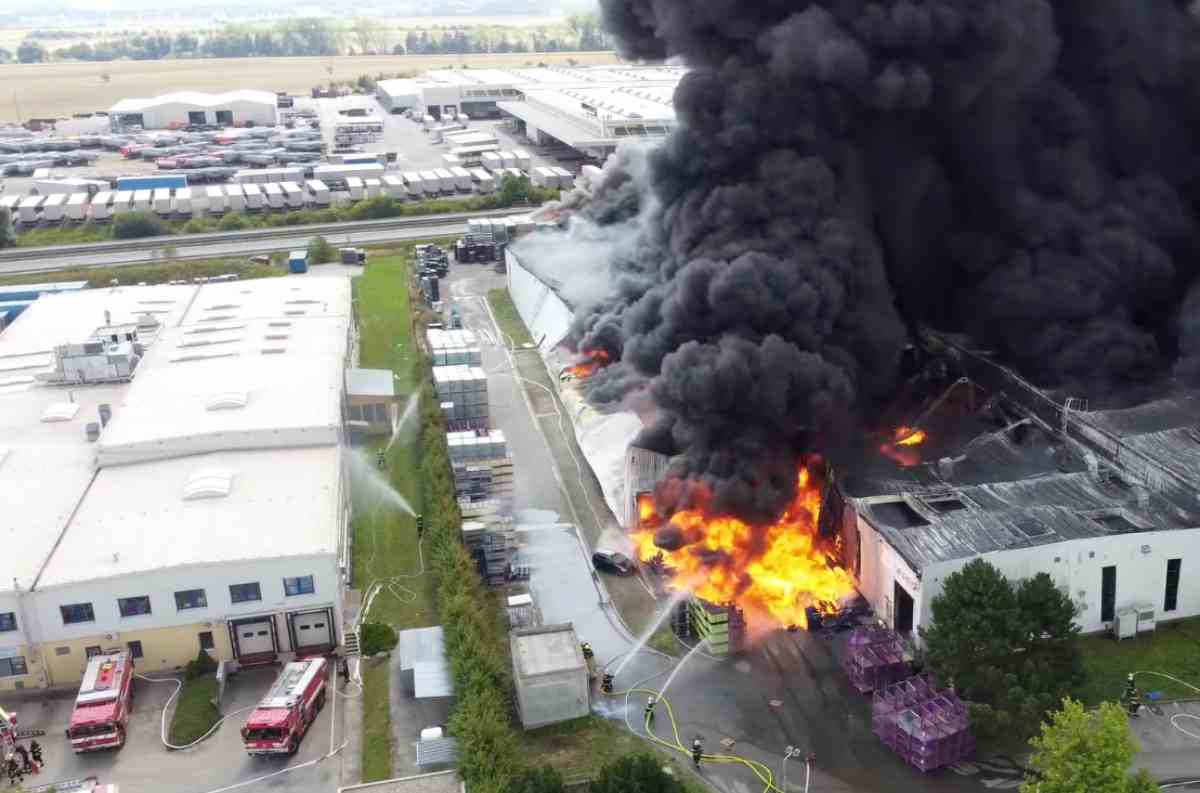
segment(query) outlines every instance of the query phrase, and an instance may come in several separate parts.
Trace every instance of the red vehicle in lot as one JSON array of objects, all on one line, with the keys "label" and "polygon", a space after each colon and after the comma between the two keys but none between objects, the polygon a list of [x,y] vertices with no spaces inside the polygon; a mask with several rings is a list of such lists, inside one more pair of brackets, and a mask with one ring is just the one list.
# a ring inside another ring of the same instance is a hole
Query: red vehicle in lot
[{"label": "red vehicle in lot", "polygon": [[129,716],[133,702],[132,686],[134,671],[132,657],[128,651],[117,651],[111,653],[94,656],[89,660],[76,700],[67,732],[73,751],[77,753],[120,747],[125,741]]},{"label": "red vehicle in lot", "polygon": [[327,664],[325,658],[311,658],[287,663],[266,694],[248,718],[241,732],[246,750],[250,755],[295,754],[303,737],[323,706],[326,698]]}]

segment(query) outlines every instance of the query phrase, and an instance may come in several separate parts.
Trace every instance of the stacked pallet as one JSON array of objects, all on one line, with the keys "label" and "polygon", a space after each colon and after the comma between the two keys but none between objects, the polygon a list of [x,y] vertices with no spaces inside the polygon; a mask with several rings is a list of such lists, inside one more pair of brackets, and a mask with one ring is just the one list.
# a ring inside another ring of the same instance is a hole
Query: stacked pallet
[{"label": "stacked pallet", "polygon": [[426,330],[426,337],[432,360],[432,365],[436,367],[458,365],[481,366],[481,352],[475,333],[470,330],[462,329],[448,330],[435,328]]},{"label": "stacked pallet", "polygon": [[505,459],[509,456],[505,434],[500,430],[485,430],[481,429],[447,432],[448,451],[452,463],[482,460]]},{"label": "stacked pallet", "polygon": [[872,731],[901,758],[924,772],[959,762],[974,751],[974,740],[969,728],[969,717],[966,705],[952,693],[935,689],[924,677],[913,677],[875,691],[872,706]]},{"label": "stacked pallet", "polygon": [[854,628],[849,637],[848,650],[843,662],[843,666],[851,682],[861,694],[884,688],[911,675],[911,670],[906,660],[903,645],[898,635],[886,628],[874,625],[867,625]]},{"label": "stacked pallet", "polygon": [[452,462],[452,471],[455,487],[456,497],[461,501],[473,502],[491,500],[511,502],[513,483],[513,465],[510,457],[501,457],[487,460]]},{"label": "stacked pallet", "polygon": [[743,612],[732,604],[720,605],[709,602],[694,596],[689,602],[688,614],[692,633],[697,639],[706,642],[708,653],[714,656],[724,656],[740,652],[744,645],[745,633],[745,622]]},{"label": "stacked pallet", "polygon": [[511,561],[517,547],[515,531],[510,521],[497,521],[466,520],[462,525],[462,534],[465,547],[475,560],[481,577],[491,586],[502,586],[508,581]]},{"label": "stacked pallet", "polygon": [[445,365],[432,368],[436,395],[449,424],[454,428],[486,428],[489,424],[487,376],[481,367],[470,365]]}]

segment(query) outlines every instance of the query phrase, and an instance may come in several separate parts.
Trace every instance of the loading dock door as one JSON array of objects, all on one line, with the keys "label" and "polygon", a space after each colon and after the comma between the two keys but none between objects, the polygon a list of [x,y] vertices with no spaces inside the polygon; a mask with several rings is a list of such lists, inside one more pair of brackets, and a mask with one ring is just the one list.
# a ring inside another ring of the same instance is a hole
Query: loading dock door
[{"label": "loading dock door", "polygon": [[896,632],[902,634],[909,633],[913,630],[914,610],[914,602],[912,597],[898,582],[894,582],[894,598],[895,610],[893,627]]},{"label": "loading dock door", "polygon": [[288,616],[291,623],[295,650],[297,653],[329,650],[335,646],[331,613],[329,609],[321,609],[315,611],[293,613]]},{"label": "loading dock door", "polygon": [[238,657],[268,654],[274,654],[276,650],[274,639],[269,620],[265,619],[261,621],[239,623],[235,627]]}]

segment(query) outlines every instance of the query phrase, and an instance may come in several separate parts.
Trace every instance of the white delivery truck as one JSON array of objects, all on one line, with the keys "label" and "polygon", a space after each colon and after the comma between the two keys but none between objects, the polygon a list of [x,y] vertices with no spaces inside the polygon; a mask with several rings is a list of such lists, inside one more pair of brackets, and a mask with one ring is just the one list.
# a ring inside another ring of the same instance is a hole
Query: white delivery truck
[{"label": "white delivery truck", "polygon": [[358,177],[352,176],[346,178],[347,190],[352,201],[358,201],[364,199],[364,187],[363,180]]},{"label": "white delivery truck", "polygon": [[367,178],[363,180],[365,197],[369,199],[379,197],[385,195],[385,189],[382,180],[378,178]]},{"label": "white delivery truck", "polygon": [[292,209],[304,207],[306,203],[306,194],[297,182],[291,181],[283,181],[279,186],[284,198],[287,207]]},{"label": "white delivery truck", "polygon": [[472,188],[472,182],[471,173],[466,169],[459,166],[449,169],[454,179],[455,190],[469,192]]},{"label": "white delivery truck", "polygon": [[241,186],[245,199],[245,206],[247,211],[254,212],[258,212],[263,210],[265,206],[265,201],[262,189],[262,185],[255,183],[246,183]]},{"label": "white delivery truck", "polygon": [[118,190],[114,195],[112,211],[113,215],[124,213],[131,210],[133,201],[133,191],[125,190]]},{"label": "white delivery truck", "polygon": [[331,200],[330,191],[327,185],[322,181],[318,179],[313,179],[306,182],[307,192],[310,194],[312,203],[318,207],[329,207]]},{"label": "white delivery truck", "polygon": [[268,208],[273,209],[280,209],[284,207],[284,195],[279,183],[267,183],[261,184],[261,189]]},{"label": "white delivery truck", "polygon": [[436,174],[438,178],[440,191],[442,193],[452,193],[455,189],[455,179],[453,174],[448,169],[437,169]]},{"label": "white delivery truck", "polygon": [[134,190],[133,197],[133,210],[136,212],[149,212],[152,208],[153,191],[149,189]]},{"label": "white delivery truck", "polygon": [[111,203],[113,199],[113,195],[111,191],[100,191],[93,197],[88,209],[92,222],[99,222],[108,221],[111,217]]},{"label": "white delivery truck", "polygon": [[498,153],[502,161],[502,166],[505,168],[517,167],[517,159],[514,153],[510,151],[499,151]]},{"label": "white delivery truck", "polygon": [[160,215],[170,215],[172,206],[171,193],[170,188],[155,188],[153,191],[152,200],[154,211]]},{"label": "white delivery truck", "polygon": [[504,169],[503,160],[500,154],[496,152],[486,152],[481,155],[481,160],[482,166],[490,172],[494,173]]},{"label": "white delivery truck", "polygon": [[557,184],[560,189],[570,189],[573,185],[574,181],[574,177],[569,171],[559,166],[554,166],[550,169],[557,177]]},{"label": "white delivery truck", "polygon": [[416,172],[404,172],[402,175],[408,194],[414,197],[422,197],[426,192],[424,180],[420,174]]},{"label": "white delivery truck", "polygon": [[190,217],[194,211],[192,199],[192,188],[188,187],[184,187],[176,189],[174,199],[174,213],[180,216]]},{"label": "white delivery truck", "polygon": [[471,169],[470,175],[478,190],[482,194],[488,194],[494,192],[495,188],[495,181],[490,173],[482,168]]},{"label": "white delivery truck", "polygon": [[435,195],[439,193],[441,189],[440,185],[441,181],[437,173],[433,171],[424,171],[419,173],[424,187],[424,191],[426,195]]},{"label": "white delivery truck", "polygon": [[212,214],[222,214],[226,211],[227,203],[227,193],[218,185],[208,185],[206,191],[208,202],[207,211]]},{"label": "white delivery truck", "polygon": [[400,176],[392,175],[385,175],[382,179],[382,186],[388,196],[394,199],[402,199],[406,197],[407,191],[403,180]]},{"label": "white delivery truck", "polygon": [[88,193],[77,192],[69,195],[66,206],[66,217],[68,221],[78,222],[84,220],[88,203]]},{"label": "white delivery truck", "polygon": [[225,186],[225,192],[227,197],[228,207],[230,212],[242,212],[245,208],[245,196],[243,186],[238,184],[229,184]]},{"label": "white delivery truck", "polygon": [[23,197],[18,206],[18,217],[21,223],[26,224],[31,224],[37,222],[38,212],[42,204],[45,200],[45,196],[36,195]]},{"label": "white delivery truck", "polygon": [[523,149],[516,149],[513,153],[516,159],[516,167],[527,172],[531,169],[532,165],[531,155]]},{"label": "white delivery truck", "polygon": [[61,222],[64,218],[65,206],[68,195],[63,193],[56,193],[45,197],[46,198],[42,205],[42,222],[49,223],[53,222],[56,223]]},{"label": "white delivery truck", "polygon": [[209,205],[209,199],[207,191],[205,188],[198,186],[190,189],[190,213],[194,216],[199,216],[208,211]]},{"label": "white delivery truck", "polygon": [[531,174],[532,183],[539,188],[552,188],[557,186],[558,182],[558,178],[551,168],[545,166],[541,166],[534,169]]}]

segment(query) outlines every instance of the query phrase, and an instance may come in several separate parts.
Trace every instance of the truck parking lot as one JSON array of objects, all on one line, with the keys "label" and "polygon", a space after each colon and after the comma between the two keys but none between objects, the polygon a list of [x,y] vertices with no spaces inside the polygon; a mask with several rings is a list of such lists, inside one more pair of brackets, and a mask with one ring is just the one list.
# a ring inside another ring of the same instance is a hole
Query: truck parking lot
[{"label": "truck parking lot", "polygon": [[37,738],[44,748],[45,768],[40,776],[26,780],[26,784],[43,784],[94,775],[101,783],[117,783],[122,793],[209,793],[250,786],[267,775],[298,793],[328,793],[340,784],[341,756],[324,757],[344,739],[341,723],[345,699],[332,697],[308,732],[295,757],[265,758],[247,756],[239,730],[248,714],[268,690],[280,669],[276,665],[244,670],[228,680],[221,708],[228,718],[210,738],[191,749],[170,752],[161,743],[162,709],[176,687],[168,678],[154,682],[138,677],[134,685],[134,706],[125,748],[77,755],[72,752],[64,733],[74,702],[74,691],[18,699],[7,697],[0,705],[17,716],[22,729],[44,729],[46,736]]}]

